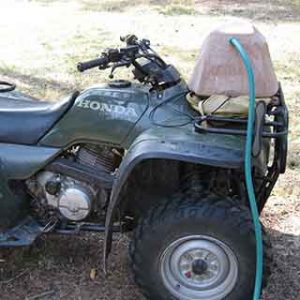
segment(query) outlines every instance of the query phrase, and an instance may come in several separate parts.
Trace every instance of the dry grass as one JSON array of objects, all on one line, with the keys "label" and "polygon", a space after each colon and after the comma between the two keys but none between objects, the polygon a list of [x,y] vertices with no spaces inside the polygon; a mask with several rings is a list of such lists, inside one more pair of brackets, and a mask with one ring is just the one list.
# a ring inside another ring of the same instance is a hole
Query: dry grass
[{"label": "dry grass", "polygon": [[[262,32],[267,36],[276,71],[283,86],[290,111],[290,146],[287,173],[281,177],[264,212],[263,220],[274,243],[275,262],[270,283],[264,294],[264,300],[274,300],[299,299],[300,291],[300,208],[299,204],[300,192],[300,72],[300,39],[299,0],[241,1],[226,0],[206,1],[157,1],[152,0],[124,1],[109,0],[105,1],[84,0],[64,1],[35,0],[29,1],[11,1],[1,0],[0,11],[5,12],[0,19],[0,79],[5,78],[16,82],[20,89],[42,99],[56,100],[76,88],[81,89],[87,86],[107,79],[107,72],[91,71],[84,74],[78,74],[75,67],[77,62],[95,57],[106,47],[120,44],[118,36],[133,32],[142,37],[150,38],[157,50],[178,67],[185,77],[189,76],[192,66],[205,33],[221,22],[240,16],[254,20]],[[1,299],[83,299],[141,299],[138,291],[134,285],[127,264],[126,248],[128,241],[123,237],[118,237],[114,244],[114,249],[109,276],[105,278],[100,268],[101,264],[103,242],[102,236],[86,235],[79,238],[47,237],[35,247],[28,250],[16,251],[14,255],[0,261],[0,283]],[[91,268],[99,268],[95,281],[89,278]],[[130,76],[124,71],[121,76]]]}]

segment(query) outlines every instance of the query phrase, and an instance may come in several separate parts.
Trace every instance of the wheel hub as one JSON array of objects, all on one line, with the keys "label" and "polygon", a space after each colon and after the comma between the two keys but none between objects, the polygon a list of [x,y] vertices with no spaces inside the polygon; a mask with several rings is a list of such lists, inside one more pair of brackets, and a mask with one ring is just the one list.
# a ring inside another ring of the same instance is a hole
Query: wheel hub
[{"label": "wheel hub", "polygon": [[206,261],[202,259],[197,259],[193,261],[192,266],[192,272],[196,275],[200,275],[204,274],[207,270],[208,269],[208,265]]},{"label": "wheel hub", "polygon": [[177,240],[168,246],[161,257],[161,275],[164,283],[173,296],[183,300],[188,299],[193,299],[218,300],[222,299],[231,292],[237,280],[238,272],[238,265],[236,257],[230,248],[219,240],[206,236],[189,236]]}]

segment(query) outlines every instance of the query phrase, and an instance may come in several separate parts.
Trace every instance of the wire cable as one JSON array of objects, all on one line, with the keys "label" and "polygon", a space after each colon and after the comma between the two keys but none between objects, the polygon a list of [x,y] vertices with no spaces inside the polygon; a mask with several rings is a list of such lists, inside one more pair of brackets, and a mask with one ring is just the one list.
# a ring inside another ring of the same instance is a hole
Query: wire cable
[{"label": "wire cable", "polygon": [[182,99],[182,96],[185,96],[187,93],[187,91],[184,92],[179,94],[174,97],[172,97],[168,98],[154,106],[152,110],[150,111],[149,116],[151,123],[157,126],[170,128],[177,127],[182,127],[191,123],[195,120],[195,117],[190,114],[186,113],[187,112],[180,111],[172,107],[168,107],[170,109],[188,118],[188,119],[189,120],[179,124],[164,124],[164,122],[173,121],[174,121],[174,119],[170,120],[170,119],[155,121],[154,117],[156,112],[158,108],[160,108],[165,105],[166,105],[170,102],[176,101]]}]

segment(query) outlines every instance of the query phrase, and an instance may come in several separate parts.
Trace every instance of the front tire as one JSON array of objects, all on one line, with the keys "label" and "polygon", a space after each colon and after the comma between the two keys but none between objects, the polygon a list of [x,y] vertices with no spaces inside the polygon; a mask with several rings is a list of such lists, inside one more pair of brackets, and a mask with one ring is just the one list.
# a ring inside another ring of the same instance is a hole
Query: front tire
[{"label": "front tire", "polygon": [[253,228],[251,215],[249,209],[228,199],[222,200],[215,196],[210,195],[199,201],[193,201],[180,196],[156,207],[151,209],[139,222],[130,249],[131,262],[136,282],[142,290],[147,299],[164,300],[170,299],[187,300],[220,300],[227,299],[231,300],[252,299],[255,276],[255,236]]}]

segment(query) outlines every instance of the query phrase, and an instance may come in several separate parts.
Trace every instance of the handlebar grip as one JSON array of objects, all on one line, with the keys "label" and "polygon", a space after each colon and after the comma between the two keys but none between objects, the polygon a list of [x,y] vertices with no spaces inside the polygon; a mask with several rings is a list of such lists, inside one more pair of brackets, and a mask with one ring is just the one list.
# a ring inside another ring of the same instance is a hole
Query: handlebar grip
[{"label": "handlebar grip", "polygon": [[77,70],[81,72],[82,72],[89,69],[99,66],[107,64],[109,61],[107,57],[102,57],[100,58],[99,58],[85,62],[81,62],[77,64]]}]

